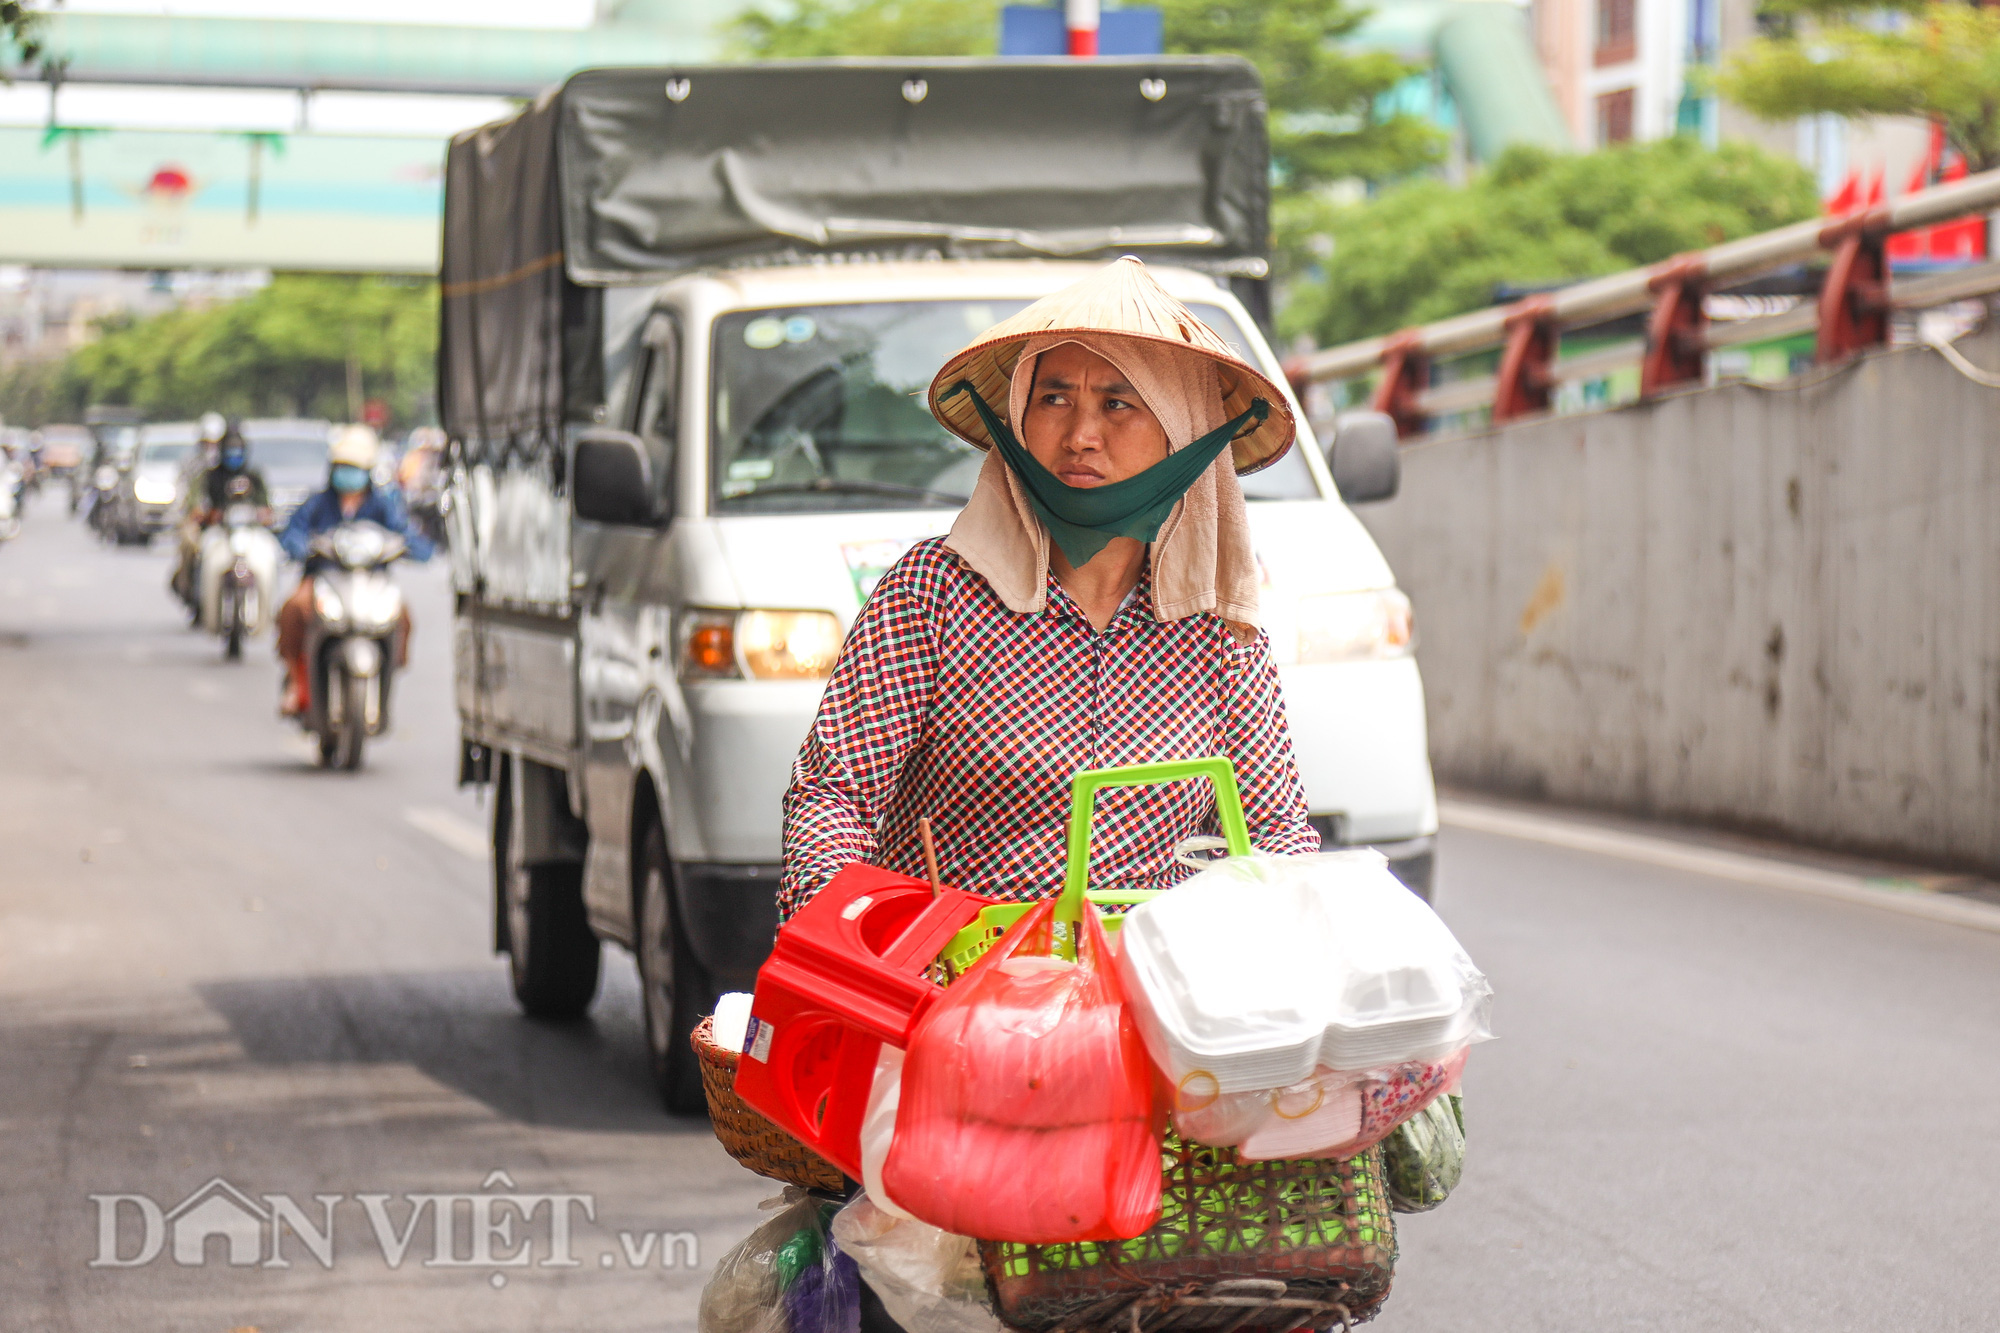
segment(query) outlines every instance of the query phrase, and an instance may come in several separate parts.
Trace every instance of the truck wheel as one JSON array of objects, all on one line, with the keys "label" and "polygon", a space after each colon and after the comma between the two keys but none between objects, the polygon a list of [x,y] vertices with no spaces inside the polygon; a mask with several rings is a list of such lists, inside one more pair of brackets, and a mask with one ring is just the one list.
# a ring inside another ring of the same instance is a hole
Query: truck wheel
[{"label": "truck wheel", "polygon": [[520,839],[511,836],[510,792],[504,780],[497,791],[494,842],[495,863],[498,868],[511,982],[518,1003],[529,1017],[568,1021],[584,1015],[594,998],[599,982],[601,945],[589,926],[581,894],[581,865],[523,865],[519,858]]},{"label": "truck wheel", "polygon": [[689,1041],[694,1028],[713,1010],[717,995],[714,984],[690,953],[675,918],[671,889],[673,872],[660,826],[653,822],[642,840],[638,865],[637,960],[641,984],[644,1027],[655,1084],[667,1109],[674,1114],[700,1114],[707,1109],[699,1062]]}]

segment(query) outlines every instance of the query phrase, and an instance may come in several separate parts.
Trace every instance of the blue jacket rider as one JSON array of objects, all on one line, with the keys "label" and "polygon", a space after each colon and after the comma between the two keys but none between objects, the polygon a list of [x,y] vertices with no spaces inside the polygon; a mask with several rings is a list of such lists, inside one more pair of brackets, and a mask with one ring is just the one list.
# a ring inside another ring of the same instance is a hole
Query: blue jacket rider
[{"label": "blue jacket rider", "polygon": [[[304,660],[306,632],[314,609],[313,577],[322,560],[308,553],[313,538],[346,522],[370,521],[405,538],[409,557],[424,562],[434,553],[431,542],[412,525],[398,491],[375,489],[370,478],[380,448],[375,432],[365,425],[348,425],[337,430],[330,451],[329,487],[310,496],[292,515],[279,539],[288,556],[306,565],[298,588],[280,609],[277,618],[277,651],[289,674],[283,710],[288,717],[304,713],[310,707],[310,673]],[[412,624],[406,604],[397,629],[394,656],[398,668],[406,665]]]}]

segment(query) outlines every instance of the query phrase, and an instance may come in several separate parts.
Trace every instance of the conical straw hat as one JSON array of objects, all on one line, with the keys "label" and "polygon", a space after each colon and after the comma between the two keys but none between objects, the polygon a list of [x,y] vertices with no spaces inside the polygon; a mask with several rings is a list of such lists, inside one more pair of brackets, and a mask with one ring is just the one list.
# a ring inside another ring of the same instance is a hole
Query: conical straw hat
[{"label": "conical straw hat", "polygon": [[1238,475],[1259,471],[1283,455],[1293,442],[1296,425],[1285,395],[1179,301],[1161,287],[1138,258],[1127,256],[1030,306],[991,328],[948,361],[930,385],[930,412],[954,434],[983,450],[993,444],[971,401],[964,395],[941,401],[960,381],[969,380],[988,405],[1004,420],[1012,376],[1023,346],[1030,337],[1053,333],[1112,333],[1152,340],[1216,362],[1226,420],[1243,414],[1257,397],[1270,404],[1268,419],[1232,444],[1233,463]]}]

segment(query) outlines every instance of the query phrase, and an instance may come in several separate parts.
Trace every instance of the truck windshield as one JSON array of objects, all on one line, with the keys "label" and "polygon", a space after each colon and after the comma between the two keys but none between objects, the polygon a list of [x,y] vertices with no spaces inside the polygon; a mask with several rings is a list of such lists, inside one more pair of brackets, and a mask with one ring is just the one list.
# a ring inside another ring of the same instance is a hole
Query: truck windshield
[{"label": "truck windshield", "polygon": [[194,443],[190,441],[148,441],[140,447],[138,459],[140,467],[173,465],[183,462],[194,451]]},{"label": "truck windshield", "polygon": [[[923,396],[940,365],[974,337],[1028,304],[1020,300],[959,300],[805,306],[729,313],[717,319],[713,333],[712,504],[716,513],[764,513],[905,508],[958,508],[970,495],[984,455],[947,432],[929,414]],[[1317,491],[1297,449],[1278,464],[1243,481],[1246,495],[1254,499],[1317,498]],[[1240,350],[1246,342],[1226,310],[1213,305],[1194,305],[1194,312]]]},{"label": "truck windshield", "polygon": [[253,435],[248,438],[251,465],[272,476],[291,477],[295,475],[315,477],[326,469],[329,443],[323,434],[314,433],[305,435]]}]

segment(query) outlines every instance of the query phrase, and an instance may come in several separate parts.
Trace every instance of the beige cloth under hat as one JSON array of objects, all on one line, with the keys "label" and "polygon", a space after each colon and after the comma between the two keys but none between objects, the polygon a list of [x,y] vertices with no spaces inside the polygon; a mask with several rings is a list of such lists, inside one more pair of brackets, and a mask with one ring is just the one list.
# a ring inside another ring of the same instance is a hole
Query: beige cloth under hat
[{"label": "beige cloth under hat", "polygon": [[[1263,430],[1281,422],[1278,433],[1250,432],[1201,475],[1176,506],[1149,547],[1154,615],[1162,623],[1214,612],[1245,642],[1258,631],[1260,577],[1237,473],[1266,465],[1291,445],[1294,428],[1287,400],[1181,304],[1158,287],[1139,261],[1128,258],[1030,307],[985,335],[947,364],[931,388],[933,410],[947,427],[965,437],[959,418],[971,406],[959,397],[950,416],[938,409],[938,399],[968,373],[982,352],[988,367],[988,404],[997,410],[1004,385],[1008,419],[1019,439],[1038,358],[1052,348],[1072,341],[1104,357],[1123,373],[1160,422],[1174,452],[1244,412],[1252,397],[1264,397],[1272,409]],[[1010,610],[1023,614],[1045,610],[1050,539],[1018,478],[991,447],[983,428],[972,442],[988,450],[974,491],[945,542],[983,577]],[[1075,325],[1078,304],[1095,305],[1088,317],[1108,323],[1138,324],[1148,332]],[[1144,301],[1102,301],[1107,276],[1120,288],[1139,288]],[[1004,328],[1038,323],[1049,331],[1007,335],[1004,358],[991,355]],[[1156,333],[1160,317],[1187,334],[1170,340]],[[991,378],[1004,360],[1007,376],[996,385]]]}]

